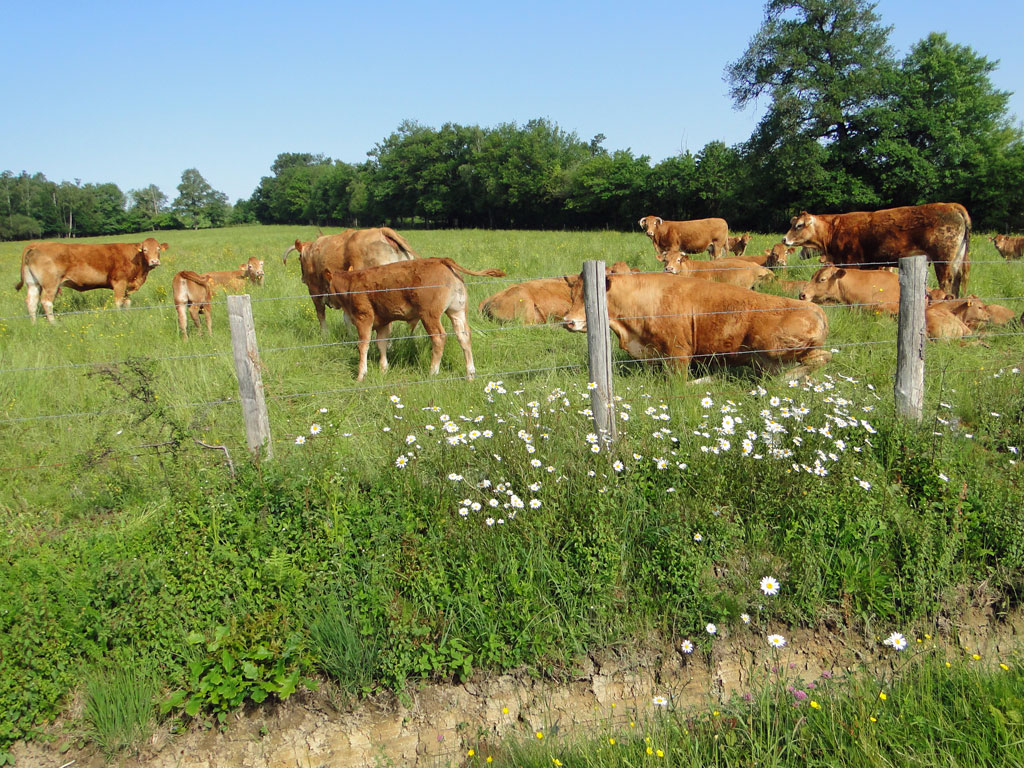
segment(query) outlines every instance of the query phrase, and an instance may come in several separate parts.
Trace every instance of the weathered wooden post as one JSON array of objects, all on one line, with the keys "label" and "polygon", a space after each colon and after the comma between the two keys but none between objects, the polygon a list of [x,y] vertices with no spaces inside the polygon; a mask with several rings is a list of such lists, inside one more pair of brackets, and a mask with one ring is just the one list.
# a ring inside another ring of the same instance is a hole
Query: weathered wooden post
[{"label": "weathered wooden post", "polygon": [[258,454],[262,448],[265,458],[273,458],[273,446],[264,394],[257,343],[249,295],[230,295],[227,300],[228,313],[232,339],[232,347],[246,432],[248,447],[251,453]]},{"label": "weathered wooden post", "polygon": [[605,261],[586,261],[583,266],[584,294],[584,305],[587,327],[588,359],[591,405],[596,431],[601,438],[607,437],[614,442],[617,438],[612,383],[612,349],[610,341],[606,289]]},{"label": "weathered wooden post", "polygon": [[927,259],[925,255],[899,258],[899,284],[900,290],[897,347],[897,367],[894,388],[896,414],[920,422],[923,414],[924,384],[924,356],[926,336],[925,317],[927,278]]}]

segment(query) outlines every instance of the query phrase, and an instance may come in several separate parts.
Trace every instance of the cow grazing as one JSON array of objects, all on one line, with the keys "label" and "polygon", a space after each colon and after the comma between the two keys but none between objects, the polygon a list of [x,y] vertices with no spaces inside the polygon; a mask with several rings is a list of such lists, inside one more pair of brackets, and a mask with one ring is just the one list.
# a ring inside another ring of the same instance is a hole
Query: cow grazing
[{"label": "cow grazing", "polygon": [[190,315],[197,331],[201,331],[200,314],[205,316],[208,335],[212,335],[212,327],[211,304],[215,286],[212,278],[189,271],[180,271],[172,278],[172,297],[177,311],[179,328],[183,338],[188,338],[186,313]]},{"label": "cow grazing", "polygon": [[[482,315],[506,322],[516,320],[524,324],[544,324],[552,317],[561,318],[569,309],[571,300],[568,283],[562,278],[545,278],[512,285],[480,302],[478,309]],[[624,261],[614,263],[610,269],[614,273],[628,273],[632,270]]]},{"label": "cow grazing", "polygon": [[734,237],[730,236],[728,239],[728,251],[738,257],[742,257],[752,237],[749,233],[742,234],[744,235]]},{"label": "cow grazing", "polygon": [[[780,371],[787,363],[798,363],[799,367],[787,373],[787,378],[796,378],[826,363],[832,354],[822,347],[827,336],[828,324],[824,311],[818,306],[788,298],[759,293],[734,286],[663,274],[606,275],[606,288],[610,327],[617,336],[621,347],[636,359],[662,360],[672,369],[685,372],[691,362],[711,359],[729,366],[750,366],[770,372]],[[567,330],[578,332],[586,331],[582,277],[569,278],[574,303],[564,319]]]},{"label": "cow grazing", "polygon": [[710,249],[714,260],[722,257],[728,249],[728,225],[724,219],[716,218],[682,221],[663,221],[660,217],[646,216],[639,220],[639,224],[650,238],[656,250],[657,257],[664,263],[669,253],[674,252],[685,254],[700,253]]},{"label": "cow grazing", "polygon": [[350,270],[358,270],[418,258],[405,239],[391,228],[382,227],[362,230],[349,229],[338,234],[320,237],[314,241],[305,242],[298,240],[281,257],[286,265],[288,254],[293,250],[299,252],[301,279],[306,286],[313,302],[322,333],[326,334],[325,294],[329,293],[329,286],[322,278],[325,269],[329,269],[335,274]]},{"label": "cow grazing", "polygon": [[957,203],[932,203],[923,205],[901,207],[870,212],[857,212],[842,214],[811,214],[803,212],[791,220],[791,227],[782,241],[788,246],[808,246],[820,249],[830,262],[842,266],[852,265],[871,270],[897,261],[900,257],[924,254],[933,265],[939,285],[944,290],[957,296],[966,288],[969,272],[969,242],[971,231],[971,220],[965,208]]},{"label": "cow grazing", "polygon": [[208,272],[203,274],[203,278],[208,278],[212,281],[214,290],[223,289],[228,292],[235,292],[243,290],[247,280],[257,285],[262,286],[264,282],[264,261],[251,256],[245,264],[241,265],[235,270]]},{"label": "cow grazing", "polygon": [[666,259],[665,271],[682,276],[729,284],[749,289],[766,280],[774,279],[773,273],[768,269],[743,259],[735,258],[726,258],[713,261],[703,261],[689,260],[684,253],[669,253]]},{"label": "cow grazing", "polygon": [[438,373],[446,336],[441,320],[441,314],[447,314],[465,355],[467,379],[473,379],[475,372],[470,341],[470,331],[466,317],[467,295],[465,283],[458,273],[485,276],[502,277],[506,274],[500,269],[470,270],[447,258],[432,258],[396,263],[356,270],[334,272],[329,268],[324,269],[322,279],[328,287],[327,301],[332,308],[343,310],[347,320],[356,326],[358,334],[359,364],[357,381],[362,381],[367,371],[367,354],[372,330],[376,332],[382,373],[388,369],[386,352],[393,322],[399,320],[414,323],[421,320],[430,337],[433,349],[430,371],[432,375]]},{"label": "cow grazing", "polygon": [[794,252],[796,248],[788,248],[782,243],[777,243],[771,248],[765,250],[762,254],[754,256],[745,256],[737,257],[766,268],[786,267],[788,262],[788,256]]},{"label": "cow grazing", "polygon": [[835,303],[856,306],[863,310],[896,315],[899,311],[899,277],[887,271],[849,269],[828,265],[819,269],[805,285],[799,296],[801,300],[817,303]]},{"label": "cow grazing", "polygon": [[1024,250],[1024,237],[1018,236],[1010,236],[998,234],[993,237],[989,238],[993,243],[999,253],[1007,260],[1020,259]]},{"label": "cow grazing", "polygon": [[54,242],[32,243],[23,250],[21,265],[21,279],[14,288],[19,291],[23,285],[27,286],[26,305],[34,323],[40,299],[47,319],[54,324],[53,301],[63,285],[77,291],[106,288],[114,290],[115,306],[119,309],[130,306],[129,294],[138,290],[145,282],[149,272],[160,264],[160,252],[169,248],[167,243],[159,243],[152,237],[139,243],[75,244]]}]

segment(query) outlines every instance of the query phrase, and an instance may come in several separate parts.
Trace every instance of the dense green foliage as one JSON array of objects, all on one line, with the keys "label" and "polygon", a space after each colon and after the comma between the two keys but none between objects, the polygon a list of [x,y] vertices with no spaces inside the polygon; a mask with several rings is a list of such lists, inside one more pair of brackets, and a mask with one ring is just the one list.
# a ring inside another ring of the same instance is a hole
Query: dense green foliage
[{"label": "dense green foliage", "polygon": [[[285,696],[304,680],[327,675],[351,696],[417,679],[465,679],[478,670],[558,670],[578,654],[656,632],[669,639],[699,634],[708,620],[729,628],[747,611],[758,623],[901,627],[955,613],[974,587],[1004,606],[1014,601],[1024,581],[1024,499],[1017,451],[1024,447],[1024,393],[1019,336],[992,336],[987,347],[929,346],[928,423],[919,430],[895,421],[891,405],[893,320],[830,308],[830,343],[840,350],[810,388],[721,374],[699,388],[618,357],[622,441],[613,454],[590,447],[583,339],[556,328],[505,326],[470,312],[479,381],[464,382],[461,352],[449,339],[439,379],[429,380],[425,340],[395,338],[389,373],[355,384],[352,336],[330,311],[331,337],[323,340],[293,261],[283,268],[277,257],[307,229],[257,226],[179,233],[127,312],[110,312],[111,292],[63,293],[56,302],[57,326],[28,323],[21,293],[0,293],[0,549],[0,679],[0,745],[37,732],[83,686],[120,664],[154,673],[167,712],[218,718],[242,702]],[[251,291],[277,457],[258,466],[246,461],[223,302],[214,305],[215,337],[179,341],[167,286],[175,270],[230,268],[250,255],[266,259],[266,287]],[[470,268],[502,266],[514,280],[575,271],[586,257],[654,267],[653,250],[643,235],[460,231],[405,233],[422,256],[451,256]],[[1021,296],[1021,265],[1002,262],[978,234],[970,288],[983,296]],[[765,602],[756,585],[769,573],[783,581],[787,601]],[[506,282],[467,277],[471,308]],[[192,439],[230,448],[238,476],[232,479],[221,453],[200,449]],[[0,264],[16,265],[23,244],[0,245]],[[787,430],[773,443],[766,411]],[[814,266],[794,265],[783,277],[807,277]],[[758,251],[776,238],[762,234],[749,247]],[[751,452],[742,444],[747,429],[757,432]]]},{"label": "dense green foliage", "polygon": [[1010,231],[1024,228],[1024,191],[1016,181],[1024,176],[1024,133],[1008,110],[1008,95],[990,82],[997,63],[937,32],[916,43],[902,60],[896,57],[874,5],[861,0],[770,0],[762,27],[725,74],[738,109],[764,97],[770,104],[749,140],[733,147],[713,140],[695,154],[688,152],[656,162],[627,148],[606,150],[602,133],[587,141],[545,118],[486,127],[446,123],[438,128],[407,120],[368,151],[368,160],[355,164],[312,153],[280,153],[251,195],[232,206],[193,169],[185,170],[173,206],[155,185],[123,194],[114,184],[54,184],[38,174],[4,172],[0,184],[0,239],[117,234],[155,228],[193,228],[253,222],[326,226],[395,226],[630,230],[641,216],[652,214],[675,220],[722,216],[737,230],[777,231],[798,210],[838,212],[942,201],[960,202],[970,210],[976,228]]}]

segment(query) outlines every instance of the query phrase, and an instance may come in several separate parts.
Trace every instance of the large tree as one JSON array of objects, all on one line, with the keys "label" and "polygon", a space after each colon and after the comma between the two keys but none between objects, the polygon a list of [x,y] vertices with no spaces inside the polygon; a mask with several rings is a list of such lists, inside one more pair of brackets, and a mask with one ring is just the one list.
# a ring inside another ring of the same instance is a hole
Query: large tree
[{"label": "large tree", "polygon": [[182,173],[181,182],[177,187],[179,194],[172,206],[174,212],[185,227],[195,229],[223,225],[227,220],[230,210],[227,195],[214,189],[196,168],[190,168]]}]

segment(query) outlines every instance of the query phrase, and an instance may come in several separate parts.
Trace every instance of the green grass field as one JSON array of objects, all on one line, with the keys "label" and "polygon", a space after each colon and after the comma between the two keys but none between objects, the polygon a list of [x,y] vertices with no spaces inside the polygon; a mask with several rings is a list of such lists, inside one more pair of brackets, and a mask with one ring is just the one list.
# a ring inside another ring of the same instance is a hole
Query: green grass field
[{"label": "green grass field", "polygon": [[[617,354],[620,442],[612,448],[589,434],[585,338],[558,328],[503,325],[478,317],[476,303],[513,281],[577,272],[586,258],[656,269],[652,246],[642,234],[460,231],[403,232],[421,256],[448,256],[471,268],[502,267],[510,280],[468,277],[477,380],[466,383],[461,350],[450,338],[439,378],[428,377],[429,347],[423,335],[393,342],[390,372],[380,375],[372,347],[368,378],[356,384],[354,331],[329,309],[330,337],[322,338],[296,262],[279,260],[291,241],[316,235],[310,227],[250,227],[159,235],[172,246],[126,312],[110,312],[111,292],[61,293],[56,326],[28,323],[23,292],[0,291],[0,544],[8,555],[0,576],[0,699],[0,746],[33,734],[79,693],[128,666],[140,675],[119,685],[159,691],[169,715],[222,718],[244,703],[287,694],[317,676],[356,696],[416,680],[457,678],[519,667],[550,673],[583,652],[655,633],[671,642],[700,633],[708,621],[728,628],[748,612],[762,629],[799,625],[871,626],[902,630],[959,612],[970,593],[1009,608],[1024,584],[1024,529],[1020,453],[1024,446],[1024,350],[1019,324],[993,333],[980,345],[928,344],[925,424],[909,426],[892,417],[896,322],[843,308],[828,308],[834,359],[806,385],[722,373],[698,387]],[[214,306],[214,336],[180,341],[168,285],[177,270],[233,269],[251,255],[266,260],[266,285],[251,291],[276,459],[256,466],[248,462],[224,304]],[[1024,310],[1024,265],[1001,263],[991,243],[975,235],[970,292]],[[14,284],[23,243],[2,243],[0,268]],[[757,582],[768,574],[782,580],[787,600],[764,602]],[[221,452],[202,449],[195,440],[229,448],[238,476],[232,481]],[[784,279],[806,279],[816,264],[787,268]],[[748,250],[759,253],[779,236],[759,235]]]}]

